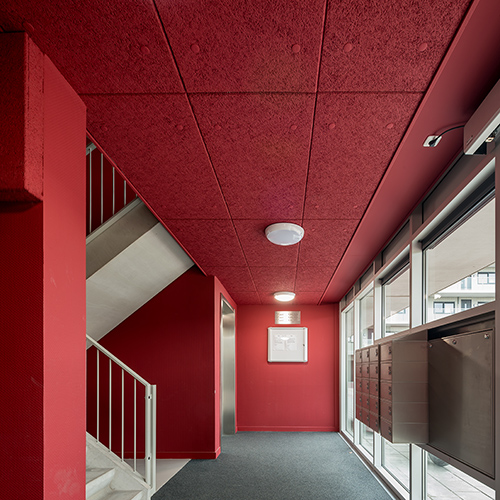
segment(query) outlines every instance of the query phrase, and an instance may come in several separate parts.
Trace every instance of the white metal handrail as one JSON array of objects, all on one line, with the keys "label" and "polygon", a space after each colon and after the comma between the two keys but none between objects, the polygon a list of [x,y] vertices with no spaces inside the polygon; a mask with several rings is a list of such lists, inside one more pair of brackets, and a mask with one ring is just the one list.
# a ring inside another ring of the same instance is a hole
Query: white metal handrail
[{"label": "white metal handrail", "polygon": [[99,441],[100,408],[99,394],[100,384],[100,370],[99,356],[101,352],[109,359],[109,437],[108,448],[111,453],[112,419],[112,362],[121,368],[121,444],[120,453],[122,462],[125,462],[124,452],[125,396],[125,373],[128,373],[133,379],[134,396],[133,415],[133,425],[134,433],[133,440],[134,444],[133,459],[133,468],[134,472],[139,473],[137,469],[137,382],[141,383],[145,388],[145,472],[142,477],[151,488],[154,493],[156,490],[156,386],[149,383],[87,334],[87,341],[91,343],[97,350],[96,369],[97,375],[96,400],[97,404],[96,421],[96,434],[95,438]]},{"label": "white metal handrail", "polygon": [[[86,148],[86,154],[88,157],[88,181],[89,189],[87,195],[88,225],[89,225],[87,234],[91,234],[110,218],[108,215],[105,219],[104,208],[105,199],[109,199],[112,209],[111,216],[118,212],[124,207],[138,197],[136,193],[132,198],[127,200],[127,188],[128,184],[126,180],[121,178],[120,174],[116,172],[115,166],[111,166],[112,178],[112,185],[106,188],[104,180],[105,165],[104,161],[105,155],[91,142]],[[100,169],[97,173],[100,178],[98,184],[99,188],[97,193],[93,193],[92,166],[93,157],[92,152],[97,148],[100,154],[98,158]],[[123,182],[123,204],[117,205],[115,198],[117,189],[121,190],[119,182]],[[100,215],[97,221],[93,220],[93,207],[95,203],[100,209]],[[108,192],[111,188],[111,194]]]}]

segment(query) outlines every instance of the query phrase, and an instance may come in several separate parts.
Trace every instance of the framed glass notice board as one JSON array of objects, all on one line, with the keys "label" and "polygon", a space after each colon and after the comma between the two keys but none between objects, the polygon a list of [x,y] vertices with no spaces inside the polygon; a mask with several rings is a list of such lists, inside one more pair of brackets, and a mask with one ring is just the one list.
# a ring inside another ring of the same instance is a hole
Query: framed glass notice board
[{"label": "framed glass notice board", "polygon": [[306,327],[268,327],[268,362],[307,362],[307,335],[308,331]]}]

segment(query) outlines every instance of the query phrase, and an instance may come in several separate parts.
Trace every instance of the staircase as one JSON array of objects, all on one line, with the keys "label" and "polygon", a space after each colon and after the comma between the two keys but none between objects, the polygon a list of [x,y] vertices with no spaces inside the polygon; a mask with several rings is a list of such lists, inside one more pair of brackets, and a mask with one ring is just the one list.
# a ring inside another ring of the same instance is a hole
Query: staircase
[{"label": "staircase", "polygon": [[140,500],[144,499],[143,492],[139,490],[132,490],[128,491],[124,490],[113,490],[111,484],[115,475],[115,469],[97,468],[88,468],[86,471],[86,500]]},{"label": "staircase", "polygon": [[92,436],[87,433],[87,439],[86,500],[149,500],[154,492],[138,473],[134,473],[131,468]]},{"label": "staircase", "polygon": [[175,240],[138,197],[126,180],[119,173],[112,162],[100,148],[89,142],[87,149],[87,238],[86,242],[87,268],[86,282],[87,296],[87,334],[95,340],[99,340],[191,267],[194,263]]},{"label": "staircase", "polygon": [[[91,143],[87,148],[87,239],[86,243],[87,269],[86,283],[87,305],[87,403],[93,405],[92,417],[87,418],[87,449],[86,498],[92,500],[150,500],[156,488],[156,386],[150,384],[100,345],[99,340],[191,267],[193,262],[137,196],[100,151]],[[133,378],[133,392],[127,379]],[[143,412],[144,419],[138,417],[137,412]],[[133,421],[133,430],[126,427]]]},{"label": "staircase", "polygon": [[[110,499],[138,499],[149,500],[156,489],[156,386],[150,384],[88,335],[86,341],[92,345],[92,349],[87,350],[87,407],[95,402],[95,418],[88,414],[87,419],[86,453],[87,481],[87,497],[93,500]],[[141,399],[144,400],[143,414],[144,418],[143,427],[138,427],[137,420]],[[109,388],[107,405],[100,397],[100,391],[105,387]],[[125,379],[130,379],[133,383],[133,392],[125,390]],[[127,447],[133,451],[131,459],[126,461]],[[133,428],[125,428],[125,422],[133,423]],[[140,442],[138,451],[138,436],[143,436],[144,440]],[[96,378],[91,382],[94,367]],[[115,438],[121,436],[121,441],[118,445]],[[95,354],[95,364],[90,363]],[[143,386],[143,391],[138,390],[138,386]],[[117,427],[120,434],[113,432]],[[113,399],[113,392],[119,396]],[[116,377],[117,371],[122,377]],[[111,378],[114,370],[115,377]]]},{"label": "staircase", "polygon": [[87,237],[87,277],[86,282],[87,304],[87,332],[94,340],[99,340],[176,279],[193,265],[192,261],[168,232],[141,201],[137,198]]}]

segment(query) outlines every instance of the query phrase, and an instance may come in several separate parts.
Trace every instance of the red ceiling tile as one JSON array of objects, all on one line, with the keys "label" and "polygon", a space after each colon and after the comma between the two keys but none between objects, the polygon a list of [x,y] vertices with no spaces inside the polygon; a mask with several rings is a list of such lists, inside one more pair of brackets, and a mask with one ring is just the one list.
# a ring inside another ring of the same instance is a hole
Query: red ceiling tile
[{"label": "red ceiling tile", "polygon": [[204,270],[205,266],[212,268],[228,266],[237,267],[245,267],[246,263],[233,226],[230,220],[164,220],[168,229],[182,244],[200,267]]},{"label": "red ceiling tile", "polygon": [[314,103],[314,95],[280,94],[268,94],[258,95],[239,94],[235,95],[198,95],[190,97],[204,138],[232,217],[238,219],[283,219],[300,218],[302,213]]},{"label": "red ceiling tile", "polygon": [[302,266],[298,267],[295,288],[295,292],[323,292],[327,286],[334,272],[335,268],[330,265],[322,265],[317,267],[308,267]]},{"label": "red ceiling tile", "polygon": [[[393,93],[369,94],[359,94],[334,93],[318,95],[311,156],[311,165],[309,173],[304,217],[318,219],[359,217],[362,213],[377,186],[409,123],[421,98],[421,94],[397,94]],[[340,193],[342,204],[338,204],[337,199]]]},{"label": "red ceiling tile", "polygon": [[255,292],[256,290],[248,267],[213,267],[206,266],[203,269],[206,274],[215,276],[219,279],[226,289],[231,290],[231,293],[236,292]]},{"label": "red ceiling tile", "polygon": [[261,303],[259,295],[257,292],[232,292],[231,290],[230,294],[233,300],[239,305],[253,305]]},{"label": "red ceiling tile", "polygon": [[176,59],[189,92],[258,92],[262,91],[311,92],[315,90],[318,66],[318,60],[322,35],[325,0],[276,0],[272,2],[265,0],[214,0],[201,4],[194,0],[178,2],[166,0],[156,0],[157,5]]},{"label": "red ceiling tile", "polygon": [[144,198],[152,204],[157,215],[162,219],[217,218],[223,219],[228,217],[221,193],[185,96],[177,95],[84,96],[88,109],[88,128],[138,192]]},{"label": "red ceiling tile", "polygon": [[348,0],[340,2],[329,2],[320,73],[320,91],[425,91],[445,54],[471,0],[441,0],[435,1],[417,0]]},{"label": "red ceiling tile", "polygon": [[355,183],[340,183],[334,184],[326,182],[317,182],[314,176],[308,186],[305,211],[305,218],[309,220],[327,218],[331,217],[337,219],[361,219],[373,195],[373,191],[368,191],[361,189],[359,185]]},{"label": "red ceiling tile", "polygon": [[[359,221],[355,220],[305,220],[303,225],[305,232],[304,238],[300,244],[299,259],[299,267],[314,267],[329,266],[331,269],[337,266],[357,226]],[[303,281],[302,286],[306,285]]]},{"label": "red ceiling tile", "polygon": [[293,291],[295,281],[296,269],[295,267],[251,267],[250,270],[257,290],[262,298],[262,293],[273,293],[279,291]]},{"label": "red ceiling tile", "polygon": [[[265,235],[265,228],[269,225],[278,221],[246,220],[234,220],[235,227],[249,266],[296,266],[298,257],[298,245],[284,246],[278,246],[268,241]],[[280,220],[277,222],[290,222],[300,224],[301,220],[290,220],[284,221]]]},{"label": "red ceiling tile", "polygon": [[302,304],[303,305],[318,305],[322,295],[322,292],[298,292],[294,301],[298,305]]},{"label": "red ceiling tile", "polygon": [[132,2],[128,0],[68,2],[63,0],[42,1],[38,0],[21,0],[13,2],[8,14],[0,14],[0,23],[6,31],[18,31],[26,29],[26,22],[34,28],[28,33],[40,47],[47,54],[78,93],[129,93],[152,92],[183,92],[183,87],[152,2]]},{"label": "red ceiling tile", "polygon": [[[218,275],[238,303],[276,303],[271,293],[280,289],[297,290],[293,304],[317,304],[347,245],[349,249],[327,289],[326,300],[338,300],[395,226],[451,157],[446,141],[451,141],[453,133],[444,138],[439,151],[421,151],[425,135],[466,119],[499,75],[487,49],[498,46],[497,0],[476,0],[470,13],[483,12],[437,94],[423,123],[411,129],[411,148],[403,156],[400,148],[388,174],[384,174],[423,94],[417,92],[435,91],[433,78],[470,0],[348,0],[328,3],[319,95],[315,97],[326,0],[229,1],[213,0],[209,2],[156,0],[176,59],[174,63],[153,2],[95,2],[84,0],[83,5],[55,0],[10,0],[0,7],[0,24],[6,32],[25,28],[87,102],[89,129],[141,195],[205,271]],[[299,247],[275,248],[263,238],[266,223],[303,219],[306,235]],[[313,142],[308,172],[312,118],[316,110]],[[190,96],[185,96],[176,63]]]}]

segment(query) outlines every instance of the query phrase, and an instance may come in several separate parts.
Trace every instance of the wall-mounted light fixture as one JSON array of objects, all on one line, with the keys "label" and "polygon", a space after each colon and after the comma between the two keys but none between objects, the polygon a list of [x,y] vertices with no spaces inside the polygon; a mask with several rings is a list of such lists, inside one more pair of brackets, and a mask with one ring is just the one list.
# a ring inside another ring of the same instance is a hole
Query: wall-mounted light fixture
[{"label": "wall-mounted light fixture", "polygon": [[423,146],[426,147],[436,147],[439,143],[441,140],[443,135],[451,131],[462,128],[465,126],[463,125],[459,125],[454,127],[453,127],[446,130],[440,134],[438,135],[429,135],[424,142]]}]

